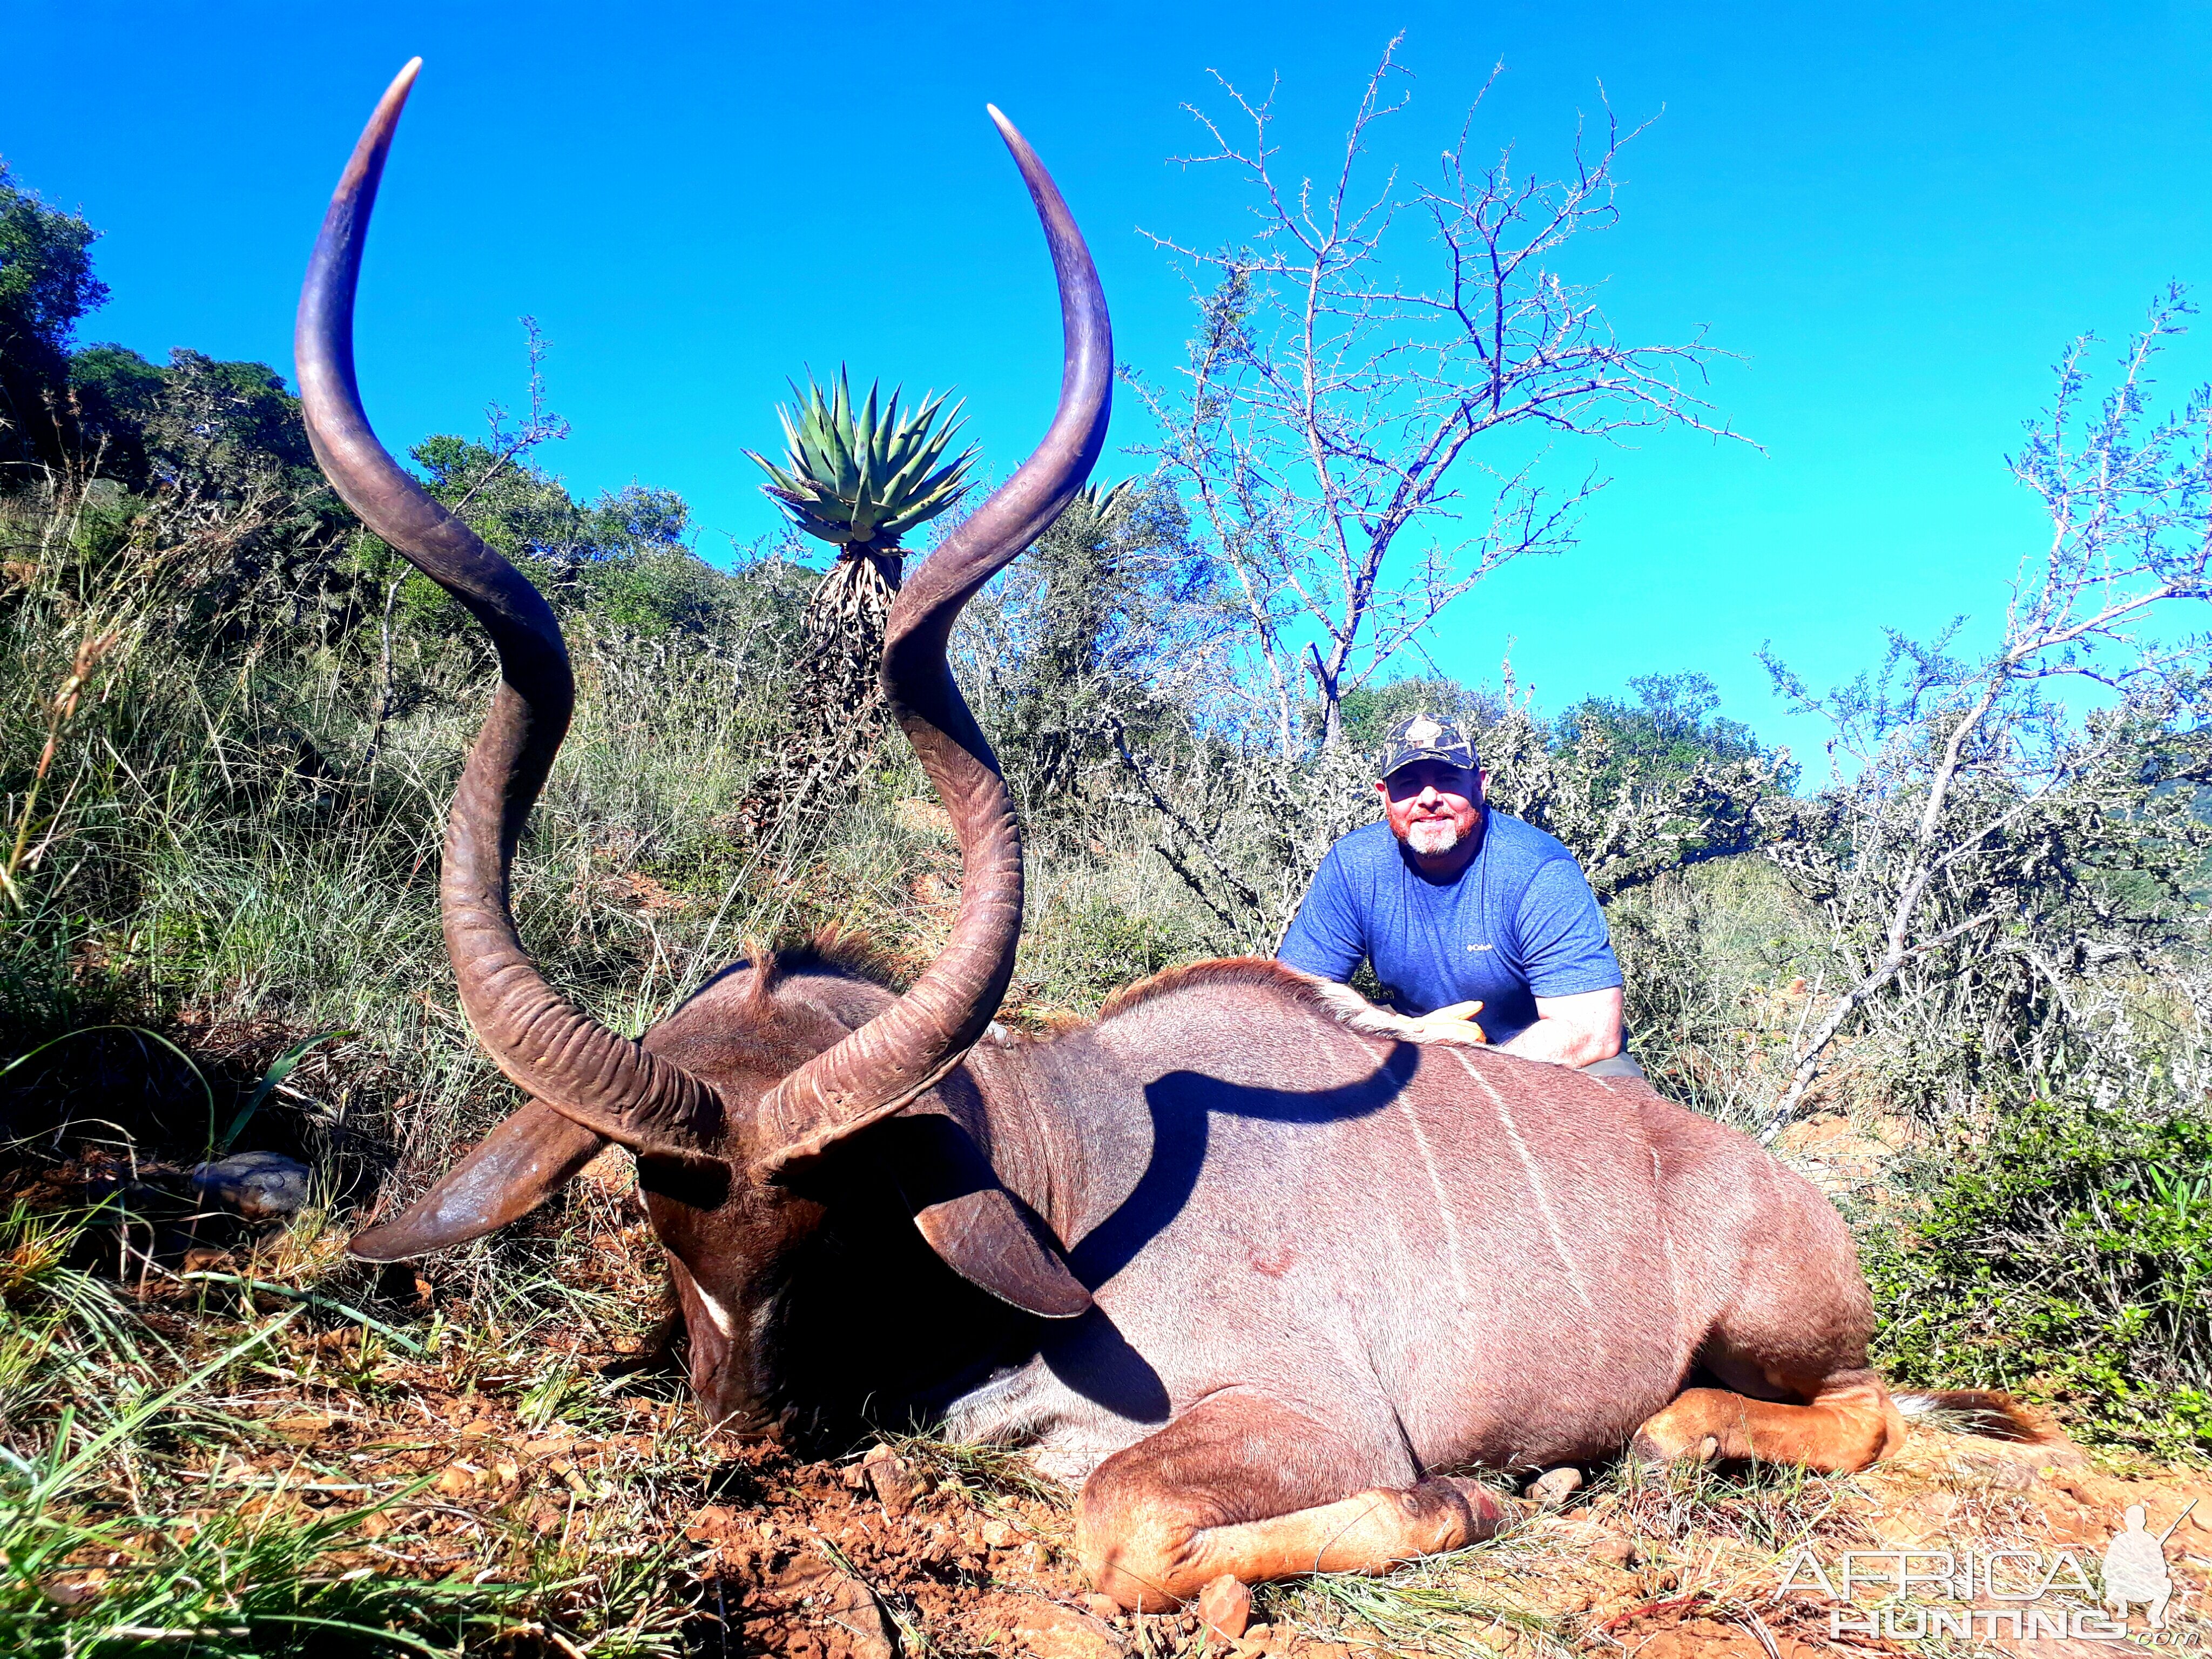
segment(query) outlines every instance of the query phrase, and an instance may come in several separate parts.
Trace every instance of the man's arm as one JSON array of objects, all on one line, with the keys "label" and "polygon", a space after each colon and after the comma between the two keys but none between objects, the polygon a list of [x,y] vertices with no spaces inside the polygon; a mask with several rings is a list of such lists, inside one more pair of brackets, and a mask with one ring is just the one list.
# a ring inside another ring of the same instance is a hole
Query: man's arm
[{"label": "man's arm", "polygon": [[1525,965],[1538,1016],[1536,1022],[1502,1046],[1510,1053],[1579,1067],[1616,1056],[1622,1048],[1623,983],[1601,908],[1585,878],[1571,859],[1556,859],[1540,868],[1524,895],[1518,919]]},{"label": "man's arm", "polygon": [[1538,1020],[1501,1047],[1504,1052],[1581,1068],[1620,1053],[1624,994],[1618,986],[1567,996],[1535,997]]}]

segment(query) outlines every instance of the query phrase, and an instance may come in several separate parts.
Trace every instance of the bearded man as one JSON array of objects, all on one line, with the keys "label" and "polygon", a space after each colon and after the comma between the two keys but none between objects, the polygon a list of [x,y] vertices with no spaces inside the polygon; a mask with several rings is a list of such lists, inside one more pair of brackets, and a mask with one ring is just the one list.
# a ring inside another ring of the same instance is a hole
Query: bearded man
[{"label": "bearded man", "polygon": [[1595,896],[1571,853],[1554,837],[1487,805],[1485,774],[1473,747],[1455,726],[1420,713],[1398,723],[1388,736],[1377,784],[1385,818],[1340,839],[1327,854],[1277,953],[1285,964],[1341,983],[1367,960],[1396,1012],[1416,1018],[1426,1033],[1490,1041],[1510,1053],[1583,1068],[1598,1076],[1643,1077],[1624,1050],[1622,977]]}]

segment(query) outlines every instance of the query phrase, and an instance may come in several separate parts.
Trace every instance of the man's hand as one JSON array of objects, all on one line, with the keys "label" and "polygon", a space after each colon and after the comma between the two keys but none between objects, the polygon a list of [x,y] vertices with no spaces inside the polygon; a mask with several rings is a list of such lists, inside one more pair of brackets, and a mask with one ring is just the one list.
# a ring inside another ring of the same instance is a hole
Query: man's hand
[{"label": "man's hand", "polygon": [[1443,1041],[1480,1045],[1487,1042],[1484,1031],[1473,1018],[1485,1005],[1480,999],[1445,1006],[1413,1019],[1412,1036],[1418,1042]]}]

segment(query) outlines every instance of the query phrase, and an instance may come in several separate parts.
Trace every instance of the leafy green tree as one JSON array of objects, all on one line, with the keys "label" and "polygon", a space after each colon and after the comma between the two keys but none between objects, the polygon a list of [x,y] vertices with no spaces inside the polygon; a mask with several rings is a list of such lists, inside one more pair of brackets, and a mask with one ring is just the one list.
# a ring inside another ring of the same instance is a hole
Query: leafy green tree
[{"label": "leafy green tree", "polygon": [[1609,757],[1602,782],[1618,787],[1633,776],[1645,785],[1665,785],[1689,775],[1703,762],[1732,763],[1759,759],[1765,754],[1748,725],[1715,714],[1721,699],[1711,679],[1699,672],[1634,676],[1627,682],[1635,702],[1590,696],[1569,708],[1555,722],[1554,747],[1564,753],[1595,736]]},{"label": "leafy green tree", "polygon": [[[1363,751],[1379,751],[1391,726],[1412,714],[1425,713],[1458,722],[1479,742],[1480,730],[1494,723],[1504,712],[1504,704],[1492,690],[1470,687],[1448,675],[1427,675],[1366,684],[1345,692],[1339,708],[1344,740]],[[1320,733],[1320,709],[1313,710],[1314,731]]]},{"label": "leafy green tree", "polygon": [[501,447],[453,434],[436,434],[415,446],[410,452],[427,491],[463,518],[488,544],[512,562],[549,561],[562,564],[590,554],[584,547],[583,514],[559,479]]},{"label": "leafy green tree", "polygon": [[1140,739],[1179,716],[1196,674],[1212,659],[1203,646],[1207,633],[1218,628],[1218,572],[1189,543],[1188,518],[1172,490],[1128,483],[1084,489],[1008,574],[991,602],[974,607],[963,650],[1013,785],[1024,801],[1052,799],[1053,811],[1032,813],[1036,823],[1053,822],[1087,768],[1113,760],[1116,732]]},{"label": "leafy green tree", "polygon": [[[585,505],[572,497],[560,478],[530,462],[512,446],[440,434],[416,446],[410,452],[429,493],[456,512],[489,544],[523,569],[564,612],[589,611],[624,629],[644,634],[711,631],[728,601],[727,580],[689,551],[685,540],[690,531],[688,505],[678,493],[634,483]],[[466,630],[451,601],[425,579],[410,577],[402,599],[415,623]]]},{"label": "leafy green tree", "polygon": [[110,290],[94,274],[89,247],[99,234],[82,216],[46,205],[35,194],[20,186],[0,161],[0,469],[58,464],[64,458],[68,417],[65,404],[70,341],[82,317],[106,302]]},{"label": "leafy green tree", "polygon": [[281,492],[326,514],[343,513],[324,483],[308,442],[299,403],[277,372],[262,362],[220,361],[189,349],[173,349],[166,368],[118,344],[105,343],[76,352],[69,362],[69,380],[81,413],[81,438],[102,444],[101,471],[140,489],[168,489],[204,501],[235,504]]}]

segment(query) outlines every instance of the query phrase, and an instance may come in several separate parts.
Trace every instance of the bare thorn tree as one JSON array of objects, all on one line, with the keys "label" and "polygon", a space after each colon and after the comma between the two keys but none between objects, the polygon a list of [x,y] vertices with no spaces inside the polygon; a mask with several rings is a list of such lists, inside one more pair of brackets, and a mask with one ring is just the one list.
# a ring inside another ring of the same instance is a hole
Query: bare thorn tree
[{"label": "bare thorn tree", "polygon": [[[1321,744],[1333,748],[1342,732],[1339,705],[1479,581],[1510,559],[1571,546],[1583,507],[1605,481],[1591,471],[1556,490],[1539,482],[1543,443],[1555,434],[1614,440],[1639,428],[1676,425],[1733,436],[1690,386],[1702,382],[1715,349],[1702,343],[1632,345],[1619,342],[1589,288],[1564,279],[1554,263],[1566,243],[1615,220],[1613,163],[1628,138],[1608,112],[1595,143],[1579,128],[1566,176],[1552,180],[1517,170],[1510,148],[1486,165],[1474,149],[1479,94],[1432,184],[1401,190],[1396,169],[1365,183],[1373,129],[1405,104],[1394,39],[1365,86],[1333,174],[1290,184],[1273,138],[1273,96],[1255,102],[1217,75],[1243,137],[1191,106],[1212,147],[1180,161],[1224,165],[1246,176],[1259,227],[1248,242],[1212,251],[1155,236],[1190,272],[1200,320],[1177,387],[1135,384],[1165,435],[1153,452],[1233,575],[1265,714],[1286,758],[1305,746],[1301,706],[1317,703]],[[1427,228],[1431,273],[1416,281],[1385,256],[1385,241],[1408,216]],[[1496,447],[1511,458],[1477,460],[1476,445],[1517,427],[1539,441]]]},{"label": "bare thorn tree", "polygon": [[[2115,904],[2092,883],[2063,916],[2038,916],[2037,892],[2052,889],[2054,860],[2112,866],[2120,842],[2160,847],[2172,854],[2166,887],[2194,877],[2204,837],[2186,787],[2204,772],[2201,639],[2177,636],[2162,612],[2212,596],[2212,387],[2199,390],[2179,413],[2156,420],[2149,410],[2153,359],[2193,310],[2178,285],[2160,296],[2121,359],[2118,384],[2093,407],[2081,363],[2094,338],[2077,340],[2058,366],[2056,399],[2009,468],[2046,509],[2051,535],[2017,570],[1999,644],[1978,659],[1954,654],[1961,623],[1926,642],[1892,631],[1882,669],[1818,699],[1771,653],[1766,664],[1782,696],[1831,724],[1832,785],[1808,810],[1814,826],[1778,848],[1778,862],[1827,908],[1850,980],[1803,1041],[1793,1074],[1764,1132],[1770,1139],[1792,1116],[1828,1061],[1837,1039],[1872,1001],[1968,948],[1983,956],[2012,955],[2049,980],[2063,1009],[2068,963],[2135,953],[2135,938],[2172,912]],[[2103,690],[2087,719],[2069,714],[2062,690],[2086,682]]]}]

